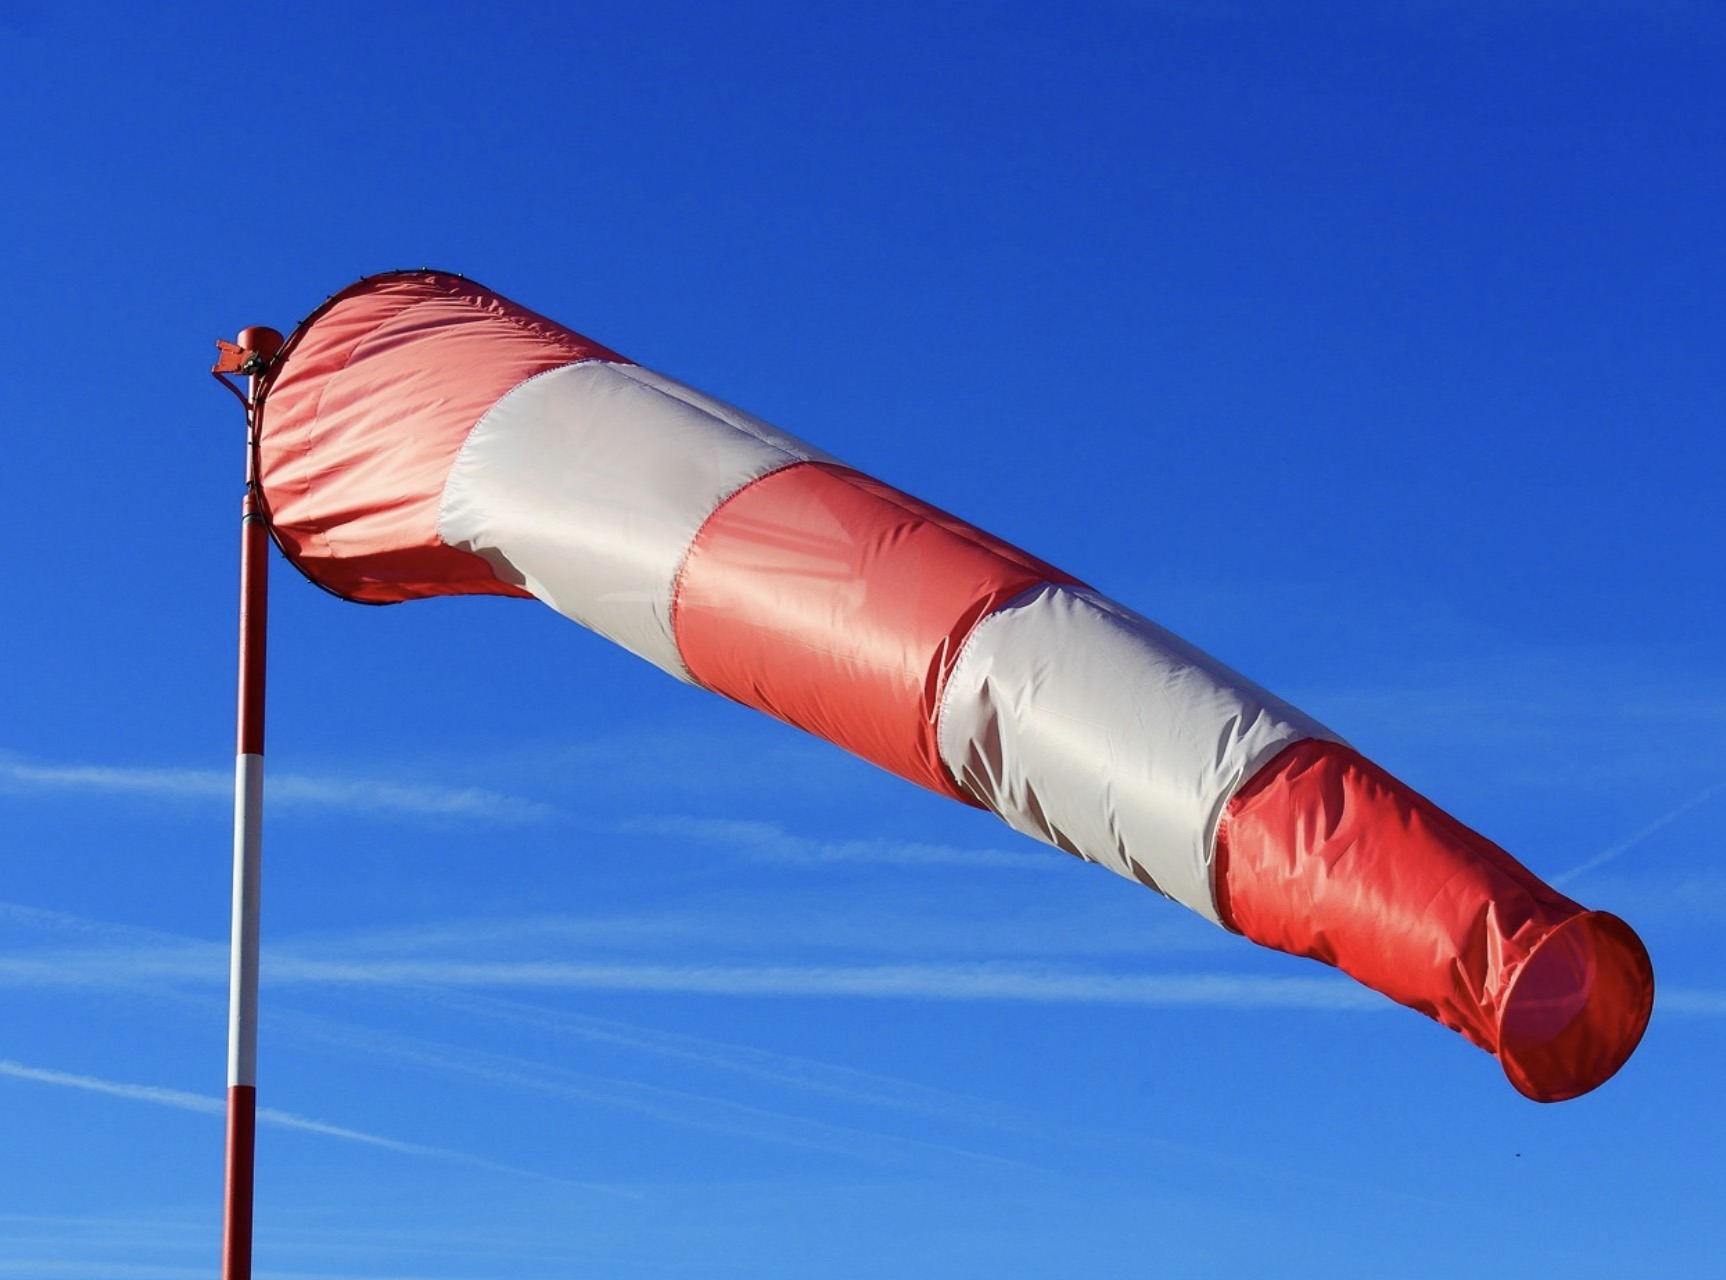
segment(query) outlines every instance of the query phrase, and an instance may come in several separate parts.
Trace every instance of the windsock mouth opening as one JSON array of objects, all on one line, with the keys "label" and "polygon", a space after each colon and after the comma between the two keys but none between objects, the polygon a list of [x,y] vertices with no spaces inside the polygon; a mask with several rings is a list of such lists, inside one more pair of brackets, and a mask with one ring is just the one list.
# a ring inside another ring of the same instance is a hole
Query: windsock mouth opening
[{"label": "windsock mouth opening", "polygon": [[1652,1012],[1654,980],[1650,958],[1639,937],[1622,921],[1607,912],[1586,911],[1563,922],[1537,944],[1511,983],[1499,1016],[1498,1058],[1516,1090],[1536,1101],[1556,1103],[1592,1091],[1616,1073],[1637,1047]]}]

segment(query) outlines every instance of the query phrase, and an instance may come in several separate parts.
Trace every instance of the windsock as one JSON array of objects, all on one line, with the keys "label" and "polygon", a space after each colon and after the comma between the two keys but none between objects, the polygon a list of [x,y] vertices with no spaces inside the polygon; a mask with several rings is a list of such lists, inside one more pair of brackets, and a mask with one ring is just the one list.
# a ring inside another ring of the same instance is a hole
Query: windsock
[{"label": "windsock", "polygon": [[1494,1053],[1516,1089],[1541,1102],[1572,1098],[1605,1082],[1634,1051],[1651,1013],[1654,975],[1644,946],[1626,923],[1560,895],[1503,851],[1361,756],[1320,723],[1078,579],[733,407],[651,370],[456,275],[421,270],[370,277],[333,296],[295,330],[264,376],[257,430],[257,473],[274,540],[312,582],[350,600],[377,604],[458,593],[534,597],[672,674],[810,731],[928,789],[993,812],[1015,829],[1142,883],[1254,942],[1333,965]]}]

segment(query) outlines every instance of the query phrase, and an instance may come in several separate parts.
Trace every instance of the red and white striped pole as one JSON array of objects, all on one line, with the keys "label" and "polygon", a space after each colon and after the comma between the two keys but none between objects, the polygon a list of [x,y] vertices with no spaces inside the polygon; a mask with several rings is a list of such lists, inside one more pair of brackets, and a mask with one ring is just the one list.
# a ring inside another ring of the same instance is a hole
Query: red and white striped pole
[{"label": "red and white striped pole", "polygon": [[231,938],[228,1075],[222,1280],[251,1280],[256,1106],[257,1021],[268,557],[269,538],[266,519],[257,492],[257,409],[263,367],[281,348],[283,336],[273,329],[252,326],[239,333],[237,346],[246,354],[238,371],[248,373],[246,486],[242,509],[237,744]]}]

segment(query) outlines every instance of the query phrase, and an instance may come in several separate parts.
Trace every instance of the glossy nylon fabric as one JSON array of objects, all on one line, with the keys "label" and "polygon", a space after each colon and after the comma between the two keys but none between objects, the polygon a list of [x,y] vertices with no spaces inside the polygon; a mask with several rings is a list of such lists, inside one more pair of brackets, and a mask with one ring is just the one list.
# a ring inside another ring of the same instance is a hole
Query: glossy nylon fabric
[{"label": "glossy nylon fabric", "polygon": [[1016,829],[1148,885],[1216,922],[1212,889],[1213,834],[1224,806],[1244,780],[1293,740],[1333,737],[1327,729],[1152,622],[1091,590],[1046,584],[984,618],[967,641],[947,686],[940,719],[940,754],[961,785]]},{"label": "glossy nylon fabric", "polygon": [[1602,1082],[1626,1059],[1647,1020],[1653,985],[1645,951],[1627,926],[1549,890],[1506,855],[1337,743],[1324,728],[1149,622],[1000,540],[850,469],[759,420],[654,373],[454,275],[405,272],[363,281],[333,298],[294,333],[267,376],[259,464],[274,537],[302,572],[338,594],[375,603],[455,593],[535,594],[668,670],[803,726],[936,791],[992,808],[1014,827],[1150,885],[1266,945],[1330,962],[1497,1053],[1515,1086],[1533,1098],[1566,1098]]},{"label": "glossy nylon fabric", "polygon": [[433,271],[373,276],[336,295],[293,332],[265,382],[260,420],[258,475],[274,538],[291,561],[312,580],[346,598],[373,604],[460,593],[526,595],[522,587],[498,580],[487,561],[447,545],[438,533],[439,508],[451,463],[474,426],[505,392],[532,376],[578,360],[622,360],[614,353],[461,277]]},{"label": "glossy nylon fabric", "polygon": [[450,469],[438,524],[442,539],[450,545],[483,557],[502,580],[522,586],[557,610],[684,680],[691,678],[672,633],[672,597],[678,573],[698,532],[717,508],[739,490],[773,471],[827,455],[750,415],[639,366],[591,360],[546,372],[509,390],[479,421]]},{"label": "glossy nylon fabric", "polygon": [[690,550],[679,581],[674,614],[678,646],[693,675],[701,684],[812,732],[923,786],[968,803],[977,803],[947,775],[937,745],[937,716],[947,678],[964,640],[979,620],[1032,585],[1067,576],[986,533],[870,477],[836,464],[811,463],[779,471],[743,489],[705,523]]},{"label": "glossy nylon fabric", "polygon": [[1291,747],[1258,773],[1230,802],[1218,830],[1217,904],[1224,922],[1260,944],[1335,965],[1377,991],[1433,1017],[1499,1057],[1508,1077],[1522,1093],[1539,1101],[1559,1101],[1592,1090],[1618,1070],[1637,1045],[1652,1011],[1653,973],[1646,951],[1629,927],[1606,913],[1589,912],[1538,879],[1514,858],[1348,748],[1316,740]]}]

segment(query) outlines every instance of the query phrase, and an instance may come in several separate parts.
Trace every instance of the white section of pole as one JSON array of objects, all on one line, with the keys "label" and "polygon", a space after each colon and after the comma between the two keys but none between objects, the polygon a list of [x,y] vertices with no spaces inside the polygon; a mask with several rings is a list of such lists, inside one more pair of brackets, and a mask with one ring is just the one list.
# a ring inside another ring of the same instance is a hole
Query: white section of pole
[{"label": "white section of pole", "polygon": [[262,819],[264,764],[262,753],[239,753],[236,766],[230,972],[228,1086],[256,1086],[261,887]]}]

